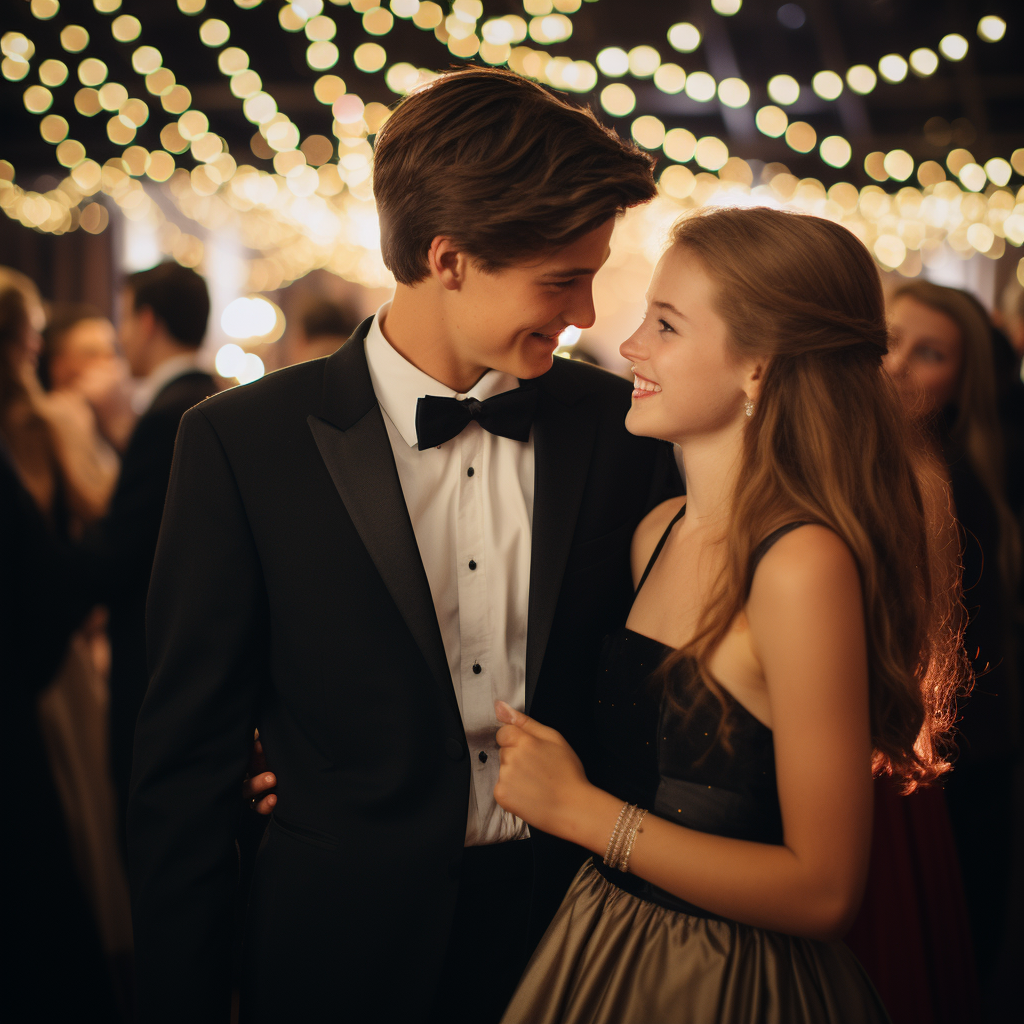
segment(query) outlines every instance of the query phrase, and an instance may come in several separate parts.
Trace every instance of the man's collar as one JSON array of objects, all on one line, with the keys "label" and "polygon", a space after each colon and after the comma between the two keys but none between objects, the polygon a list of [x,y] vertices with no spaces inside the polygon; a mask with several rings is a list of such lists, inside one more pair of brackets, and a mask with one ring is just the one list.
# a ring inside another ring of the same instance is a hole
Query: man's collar
[{"label": "man's collar", "polygon": [[379,309],[368,330],[365,343],[366,359],[374,391],[381,407],[410,447],[417,446],[415,419],[417,399],[428,395],[461,399],[469,397],[481,401],[519,386],[519,381],[510,375],[496,370],[489,370],[468,393],[459,393],[434,379],[411,363],[389,343],[380,327],[390,306],[390,301]]},{"label": "man's collar", "polygon": [[138,383],[131,400],[133,411],[140,416],[146,413],[162,389],[177,378],[190,372],[200,370],[198,350],[183,353],[165,360],[152,370],[148,376]]}]

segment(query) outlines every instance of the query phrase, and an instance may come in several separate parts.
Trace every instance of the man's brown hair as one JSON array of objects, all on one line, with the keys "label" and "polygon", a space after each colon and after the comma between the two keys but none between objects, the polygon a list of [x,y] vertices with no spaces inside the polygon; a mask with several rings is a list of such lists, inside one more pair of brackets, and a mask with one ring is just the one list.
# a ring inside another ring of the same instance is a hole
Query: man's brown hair
[{"label": "man's brown hair", "polygon": [[501,70],[476,68],[448,73],[403,100],[376,137],[373,186],[380,220],[382,259],[400,283],[412,284],[428,275],[427,256],[433,237],[447,235],[484,270],[491,271],[570,243],[627,208],[650,200],[656,192],[652,174],[653,158],[599,123],[589,110],[574,107],[520,76]]}]

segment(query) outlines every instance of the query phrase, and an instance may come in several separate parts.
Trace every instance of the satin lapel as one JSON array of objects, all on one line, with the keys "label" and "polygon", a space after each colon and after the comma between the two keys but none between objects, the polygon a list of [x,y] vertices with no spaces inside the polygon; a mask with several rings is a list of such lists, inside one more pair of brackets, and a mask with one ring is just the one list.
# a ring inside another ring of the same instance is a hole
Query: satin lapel
[{"label": "satin lapel", "polygon": [[428,583],[405,502],[384,420],[372,390],[363,347],[365,332],[362,326],[344,347],[325,362],[325,389],[321,416],[309,415],[308,423],[329,474],[360,537],[405,622],[425,658],[451,709],[458,715],[458,705]]},{"label": "satin lapel", "polygon": [[597,418],[591,414],[587,402],[569,403],[543,389],[534,426],[535,484],[526,666],[526,707],[529,711],[545,654],[589,468],[597,427]]}]

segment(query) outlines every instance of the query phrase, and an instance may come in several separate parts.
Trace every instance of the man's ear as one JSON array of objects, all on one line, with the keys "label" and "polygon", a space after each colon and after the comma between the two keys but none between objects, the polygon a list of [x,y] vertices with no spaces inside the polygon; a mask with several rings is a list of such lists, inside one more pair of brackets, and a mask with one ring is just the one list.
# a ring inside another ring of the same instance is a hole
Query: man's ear
[{"label": "man's ear", "polygon": [[448,290],[457,290],[464,284],[470,261],[468,255],[457,247],[453,239],[447,236],[436,236],[432,241],[428,254],[428,264],[431,275],[437,279],[442,286]]}]

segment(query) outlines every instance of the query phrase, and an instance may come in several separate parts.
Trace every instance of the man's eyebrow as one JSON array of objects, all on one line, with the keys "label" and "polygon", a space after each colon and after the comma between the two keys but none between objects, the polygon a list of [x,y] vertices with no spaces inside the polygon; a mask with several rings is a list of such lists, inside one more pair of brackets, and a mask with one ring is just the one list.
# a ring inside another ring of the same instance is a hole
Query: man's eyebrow
[{"label": "man's eyebrow", "polygon": [[589,275],[597,273],[597,269],[593,267],[587,267],[583,268],[574,268],[553,270],[541,275],[547,278],[565,278]]},{"label": "man's eyebrow", "polygon": [[655,308],[665,309],[671,312],[682,319],[690,320],[687,316],[669,303],[659,300],[655,300],[650,305]]}]

